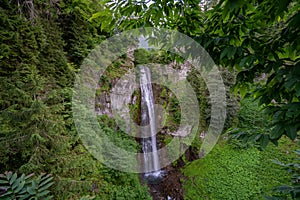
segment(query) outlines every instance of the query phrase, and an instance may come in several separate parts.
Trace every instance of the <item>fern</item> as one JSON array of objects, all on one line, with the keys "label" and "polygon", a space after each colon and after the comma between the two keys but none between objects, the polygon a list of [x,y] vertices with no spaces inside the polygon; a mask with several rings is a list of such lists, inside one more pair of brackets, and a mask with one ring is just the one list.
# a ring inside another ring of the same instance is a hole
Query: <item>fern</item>
[{"label": "fern", "polygon": [[38,178],[33,178],[34,174],[29,174],[31,175],[25,176],[23,173],[19,178],[17,174],[18,173],[7,172],[3,174],[0,174],[0,188],[2,192],[1,194],[0,192],[0,199],[3,200],[17,200],[15,199],[21,200],[25,200],[29,199],[38,200],[42,199],[44,200],[48,200],[52,198],[52,196],[49,196],[50,191],[48,190],[53,184],[53,180],[52,182],[53,177],[49,174],[42,174],[37,177]]}]

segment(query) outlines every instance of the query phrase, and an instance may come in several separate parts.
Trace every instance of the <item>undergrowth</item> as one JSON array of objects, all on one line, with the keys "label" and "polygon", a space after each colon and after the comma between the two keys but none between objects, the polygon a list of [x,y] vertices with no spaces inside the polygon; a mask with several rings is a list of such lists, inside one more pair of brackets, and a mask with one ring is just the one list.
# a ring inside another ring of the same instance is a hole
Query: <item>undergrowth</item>
[{"label": "undergrowth", "polygon": [[231,145],[222,143],[217,145],[211,153],[202,159],[194,161],[183,169],[183,172],[187,179],[184,183],[185,195],[185,199],[204,199],[217,200],[221,199],[236,200],[259,199],[264,199],[262,195],[267,195],[271,194],[273,188],[283,183],[289,183],[290,179],[290,175],[285,172],[280,166],[273,162],[273,160],[278,160],[283,162],[287,162],[292,160],[294,156],[291,151],[296,149],[297,145],[284,139],[281,140],[278,149],[274,146],[270,146],[264,151],[260,151],[256,148],[252,147],[247,149],[238,149]]}]

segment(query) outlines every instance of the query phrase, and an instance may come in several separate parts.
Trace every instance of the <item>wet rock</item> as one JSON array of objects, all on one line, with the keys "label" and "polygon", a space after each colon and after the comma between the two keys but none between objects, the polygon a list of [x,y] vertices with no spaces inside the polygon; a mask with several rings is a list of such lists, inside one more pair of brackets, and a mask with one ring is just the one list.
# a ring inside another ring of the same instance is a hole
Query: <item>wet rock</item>
[{"label": "wet rock", "polygon": [[183,176],[178,169],[177,169],[170,166],[168,167],[167,167],[166,171],[168,171],[166,175],[160,180],[157,180],[152,182],[148,182],[148,186],[150,190],[151,195],[153,198],[153,200],[166,200],[170,199],[175,200],[173,199],[179,200],[183,200],[183,193],[182,184],[181,180],[183,180]]}]

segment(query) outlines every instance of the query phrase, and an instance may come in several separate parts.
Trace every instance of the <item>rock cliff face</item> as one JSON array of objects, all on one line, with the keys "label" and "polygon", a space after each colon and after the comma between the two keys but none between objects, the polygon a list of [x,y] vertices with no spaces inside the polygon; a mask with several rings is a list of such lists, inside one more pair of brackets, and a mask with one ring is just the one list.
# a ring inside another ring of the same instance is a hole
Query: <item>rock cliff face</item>
[{"label": "rock cliff face", "polygon": [[95,113],[98,115],[107,115],[112,118],[113,116],[111,109],[111,101],[110,97],[109,92],[102,92],[101,94],[97,95],[95,102],[96,102]]},{"label": "rock cliff face", "polygon": [[[139,119],[137,119],[140,113],[132,113],[133,111],[129,109],[135,106],[135,108],[139,107],[139,86],[136,80],[136,73],[133,69],[133,58],[131,54],[128,58],[132,66],[119,66],[122,67],[127,67],[127,73],[120,77],[111,80],[111,87],[107,90],[101,90],[104,84],[100,82],[97,89],[101,91],[96,94],[96,100],[95,113],[98,115],[106,115],[117,120],[122,120],[126,125],[125,129],[127,133],[131,132],[135,132],[134,128],[135,124],[139,124]],[[190,127],[184,127],[182,130],[170,131],[168,127],[162,130],[162,128],[166,123],[167,112],[169,105],[169,96],[175,96],[170,91],[162,97],[161,94],[166,88],[161,87],[154,79],[154,84],[153,88],[155,96],[156,105],[155,105],[157,128],[157,130],[165,134],[184,137],[189,131]],[[180,65],[173,62],[162,67],[158,70],[153,72],[157,76],[165,77],[164,81],[170,81],[177,82],[185,80],[191,70],[191,65],[187,62]],[[138,112],[139,108],[134,110]],[[164,106],[160,104],[164,102]]]},{"label": "rock cliff face", "polygon": [[[121,74],[117,74],[112,80],[108,76],[109,82],[109,87],[102,89],[108,83],[100,80],[98,86],[97,90],[100,91],[96,94],[95,107],[95,113],[98,115],[107,115],[112,118],[115,116],[113,110],[114,106],[119,106],[124,105],[124,103],[128,104],[132,104],[132,105],[136,103],[136,96],[126,95],[121,98],[121,97],[126,91],[130,92],[135,86],[132,74],[126,72],[126,77],[122,78]],[[134,58],[132,48],[127,53],[126,58],[122,58],[120,59],[126,63],[125,65],[119,65],[118,68],[120,68],[127,72],[130,69],[134,68]],[[109,74],[106,75],[109,76]],[[113,95],[113,100],[112,98]]]}]

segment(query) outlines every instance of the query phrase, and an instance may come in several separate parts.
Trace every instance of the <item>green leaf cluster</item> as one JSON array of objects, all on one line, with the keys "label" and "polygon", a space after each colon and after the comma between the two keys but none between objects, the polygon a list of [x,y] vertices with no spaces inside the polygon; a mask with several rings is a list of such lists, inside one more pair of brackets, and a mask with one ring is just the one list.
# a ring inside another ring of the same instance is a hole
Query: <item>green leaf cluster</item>
[{"label": "green leaf cluster", "polygon": [[299,164],[300,159],[299,157],[300,153],[299,150],[295,151],[295,152],[298,156],[296,160],[294,162],[286,164],[277,160],[274,162],[279,165],[284,169],[290,174],[291,174],[291,183],[284,185],[278,186],[273,189],[274,191],[273,195],[272,193],[272,198],[271,196],[267,196],[266,199],[270,200],[274,200],[277,199],[278,193],[281,194],[287,194],[291,196],[293,200],[295,199],[299,199],[300,197],[300,188],[299,184],[300,176],[300,162]]}]

